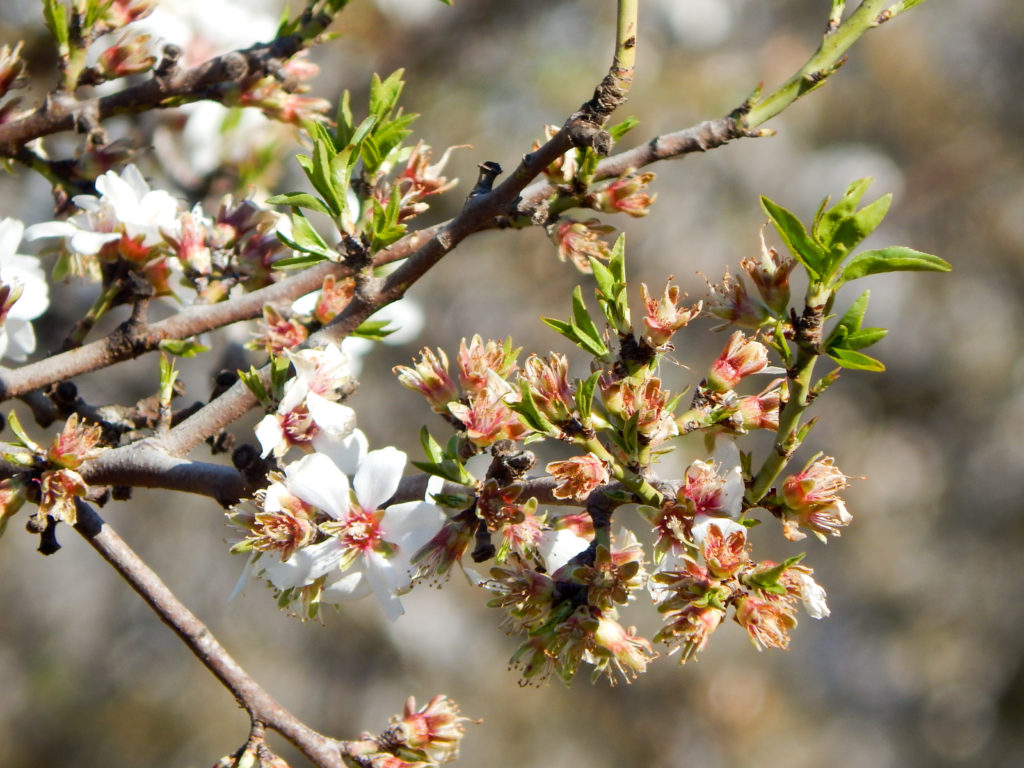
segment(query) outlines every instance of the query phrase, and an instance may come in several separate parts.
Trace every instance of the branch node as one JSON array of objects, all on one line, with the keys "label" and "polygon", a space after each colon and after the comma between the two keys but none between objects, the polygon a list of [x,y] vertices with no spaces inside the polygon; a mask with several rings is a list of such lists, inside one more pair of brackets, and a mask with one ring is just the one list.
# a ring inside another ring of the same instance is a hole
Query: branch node
[{"label": "branch node", "polygon": [[181,47],[171,43],[166,43],[161,50],[161,58],[153,70],[154,74],[157,78],[165,78],[171,75],[177,70],[182,53]]}]

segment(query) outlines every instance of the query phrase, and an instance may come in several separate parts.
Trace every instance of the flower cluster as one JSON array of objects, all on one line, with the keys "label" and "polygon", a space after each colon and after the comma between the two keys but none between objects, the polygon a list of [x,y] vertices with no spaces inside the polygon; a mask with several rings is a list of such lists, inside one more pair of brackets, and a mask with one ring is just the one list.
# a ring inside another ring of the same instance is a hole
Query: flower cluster
[{"label": "flower cluster", "polygon": [[485,342],[477,335],[468,344],[462,339],[457,356],[458,384],[451,378],[448,356],[440,348],[436,355],[429,349],[422,349],[419,361],[412,366],[396,366],[394,370],[403,386],[423,394],[436,412],[449,414],[458,423],[469,441],[478,448],[485,448],[502,439],[516,439],[525,435],[528,429],[509,406],[509,400],[515,397],[513,388],[506,379],[517,369],[516,359],[520,350],[512,348],[510,339],[503,343],[492,340]]},{"label": "flower cluster", "polygon": [[623,530],[610,546],[595,546],[592,557],[581,555],[558,567],[549,562],[546,570],[530,567],[519,557],[491,569],[491,577],[482,585],[496,595],[488,604],[505,610],[504,625],[509,632],[526,633],[527,638],[512,657],[512,664],[521,671],[524,683],[544,681],[553,674],[566,683],[572,681],[582,661],[592,665],[594,678],[604,675],[613,683],[620,678],[628,680],[643,672],[653,656],[650,643],[636,634],[635,628],[625,628],[617,621],[618,607],[630,601],[643,584],[642,551],[631,533]]},{"label": "flower cluster", "polygon": [[27,500],[39,507],[30,524],[34,531],[40,532],[54,523],[63,522],[73,526],[77,520],[76,499],[84,497],[89,489],[79,470],[84,463],[96,457],[104,449],[101,445],[102,432],[100,426],[83,423],[75,413],[67,419],[61,431],[47,448],[38,445],[27,436],[12,412],[10,419],[16,438],[15,442],[6,446],[1,457],[10,464],[24,469],[0,481],[0,534],[4,530],[8,518],[14,515]]},{"label": "flower cluster", "polygon": [[742,328],[758,329],[772,317],[784,316],[790,300],[789,278],[797,262],[793,258],[767,246],[762,229],[761,238],[761,250],[759,259],[747,257],[740,262],[740,266],[757,289],[758,296],[751,295],[741,277],[731,275],[727,269],[720,284],[713,285],[709,283],[711,294],[707,303],[707,310],[716,317]]},{"label": "flower cluster", "polygon": [[473,722],[460,715],[458,707],[453,700],[443,695],[434,696],[425,706],[417,709],[415,701],[411,696],[407,701],[403,713],[392,718],[390,727],[377,736],[366,733],[357,741],[348,746],[345,754],[361,765],[374,766],[378,768],[410,768],[436,766],[452,761],[458,757],[460,742],[464,735],[464,722]]},{"label": "flower cluster", "polygon": [[80,212],[63,221],[53,221],[34,225],[26,231],[26,239],[63,238],[62,252],[54,276],[72,275],[109,280],[120,269],[126,269],[150,283],[157,295],[174,295],[171,279],[175,272],[207,302],[223,300],[234,285],[242,284],[251,291],[268,284],[272,278],[271,264],[286,252],[275,231],[279,217],[247,200],[236,203],[231,197],[224,198],[216,217],[207,217],[199,206],[183,212],[178,201],[165,191],[151,188],[136,166],[130,164],[120,173],[108,171],[95,180],[98,195],[78,195],[71,199]]},{"label": "flower cluster", "polygon": [[283,396],[275,412],[264,417],[256,428],[256,435],[261,445],[263,458],[273,453],[280,458],[293,446],[308,450],[330,450],[333,445],[346,438],[353,432],[356,423],[355,412],[341,402],[352,382],[351,364],[348,356],[336,346],[328,345],[321,349],[305,349],[297,352],[285,351],[297,373],[284,386]]},{"label": "flower cluster", "polygon": [[278,593],[281,606],[301,604],[304,616],[315,617],[321,604],[356,600],[372,593],[381,602],[387,616],[393,620],[403,613],[399,595],[411,587],[412,556],[439,531],[445,518],[439,507],[426,500],[385,505],[397,491],[407,460],[405,453],[391,447],[368,452],[365,437],[357,430],[325,452],[315,452],[285,466],[282,473],[272,473],[270,485],[230,514],[230,520],[245,534],[231,551],[255,553],[247,570],[267,580]]}]

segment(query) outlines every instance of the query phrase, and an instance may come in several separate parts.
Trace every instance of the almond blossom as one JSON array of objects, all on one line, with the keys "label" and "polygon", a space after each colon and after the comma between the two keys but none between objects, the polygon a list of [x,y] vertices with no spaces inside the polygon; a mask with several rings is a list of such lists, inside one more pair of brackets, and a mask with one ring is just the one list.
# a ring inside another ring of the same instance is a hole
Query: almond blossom
[{"label": "almond blossom", "polygon": [[[318,526],[325,539],[295,551],[285,562],[268,555],[269,562],[259,561],[262,574],[281,592],[307,590],[312,601],[330,603],[358,599],[372,592],[381,603],[387,616],[393,621],[404,612],[398,596],[411,586],[411,559],[440,529],[446,517],[437,506],[426,501],[407,502],[381,508],[397,489],[407,460],[406,454],[392,447],[369,452],[358,466],[350,485],[348,477],[328,454],[314,453],[289,465],[280,484],[287,493],[309,505],[327,518]],[[273,484],[266,494],[271,499]]]},{"label": "almond blossom", "polygon": [[0,221],[0,357],[6,356],[17,361],[24,361],[27,355],[35,350],[36,340],[31,321],[42,315],[49,306],[48,284],[38,258],[17,253],[24,230],[24,224],[17,219],[6,218]]},{"label": "almond blossom", "polygon": [[28,240],[51,237],[64,237],[69,252],[89,256],[99,254],[104,245],[120,240],[123,236],[146,248],[162,244],[164,240],[162,230],[175,230],[179,204],[166,190],[152,190],[136,166],[130,163],[119,175],[116,171],[108,171],[96,179],[95,186],[100,195],[76,195],[71,200],[82,212],[64,221],[52,221],[31,226],[25,234]]},{"label": "almond blossom", "polygon": [[256,427],[256,435],[261,445],[263,458],[272,453],[282,457],[292,445],[322,450],[326,443],[342,439],[353,431],[356,421],[355,411],[337,401],[343,396],[345,386],[352,381],[351,362],[347,354],[336,346],[330,344],[321,349],[308,349],[293,353],[287,352],[296,370],[296,375],[286,383],[283,397],[275,413],[266,415]]}]

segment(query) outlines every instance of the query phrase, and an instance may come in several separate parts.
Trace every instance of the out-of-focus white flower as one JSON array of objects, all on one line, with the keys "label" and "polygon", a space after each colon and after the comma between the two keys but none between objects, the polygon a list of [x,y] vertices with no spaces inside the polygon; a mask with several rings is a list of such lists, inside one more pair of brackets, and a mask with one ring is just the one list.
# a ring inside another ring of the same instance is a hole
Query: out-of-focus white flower
[{"label": "out-of-focus white flower", "polygon": [[278,16],[282,3],[277,0],[162,0],[152,14],[136,23],[136,28],[147,32],[155,39],[180,46],[183,51],[183,63],[187,66],[194,66],[214,56],[236,49],[248,47],[257,42],[266,42],[273,38],[277,28]]},{"label": "out-of-focus white flower", "polygon": [[35,350],[36,340],[31,321],[44,313],[49,306],[48,287],[45,274],[37,257],[17,253],[24,231],[24,224],[17,219],[7,218],[0,220],[0,357],[6,356],[17,361],[24,361],[27,355]]},{"label": "out-of-focus white flower", "polygon": [[[425,323],[425,316],[418,302],[410,297],[405,297],[380,309],[369,318],[370,321],[387,321],[394,332],[386,336],[381,340],[384,344],[398,346],[410,343],[421,333]],[[365,338],[349,337],[343,340],[341,347],[349,356],[352,362],[352,375],[357,378],[361,372],[362,358],[373,349],[374,342]],[[320,295],[320,291],[315,291],[296,300],[292,305],[292,310],[298,314],[309,315],[313,313]]]},{"label": "out-of-focus white flower", "polygon": [[798,569],[792,569],[796,575],[796,579],[800,585],[800,597],[804,608],[808,615],[815,619],[821,619],[830,616],[830,610],[826,601],[827,596],[825,591],[813,578],[810,574]]},{"label": "out-of-focus white flower", "polygon": [[83,255],[96,255],[106,243],[118,240],[123,236],[139,241],[143,247],[151,247],[164,242],[162,231],[174,231],[180,204],[165,190],[152,190],[134,164],[130,164],[119,174],[115,171],[108,171],[97,178],[95,185],[100,195],[77,195],[72,198],[73,203],[83,211],[64,221],[53,221],[34,225],[26,231],[26,239],[53,237],[66,237],[68,250]]},{"label": "out-of-focus white flower", "polygon": [[548,573],[553,573],[565,565],[575,556],[589,547],[590,541],[570,529],[546,529],[540,535],[540,539],[537,545],[537,550],[543,561]]},{"label": "out-of-focus white flower", "polygon": [[266,564],[261,561],[263,575],[279,590],[303,588],[326,576],[319,598],[320,602],[334,603],[357,599],[372,593],[378,598],[389,618],[394,620],[404,612],[398,596],[411,586],[411,557],[440,530],[445,518],[439,507],[425,501],[407,502],[380,509],[397,490],[407,458],[402,451],[390,447],[369,452],[357,468],[350,488],[348,478],[329,456],[316,452],[286,467],[284,485],[288,493],[311,505],[332,519],[319,527],[329,535],[325,541],[295,551],[285,563],[270,557]]}]

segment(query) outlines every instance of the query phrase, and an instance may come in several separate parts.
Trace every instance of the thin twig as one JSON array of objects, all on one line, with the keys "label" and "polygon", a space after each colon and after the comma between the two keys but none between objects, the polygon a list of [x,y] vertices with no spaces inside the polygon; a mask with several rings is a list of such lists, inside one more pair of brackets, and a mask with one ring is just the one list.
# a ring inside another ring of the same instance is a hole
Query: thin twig
[{"label": "thin twig", "polygon": [[159,577],[87,503],[77,501],[78,522],[74,527],[89,543],[150,606],[164,623],[174,631],[190,650],[232,694],[254,722],[259,722],[278,732],[294,745],[318,768],[342,768],[341,752],[347,744],[325,736],[310,728],[285,708],[254,680],[230,655],[209,630],[170,590]]}]

